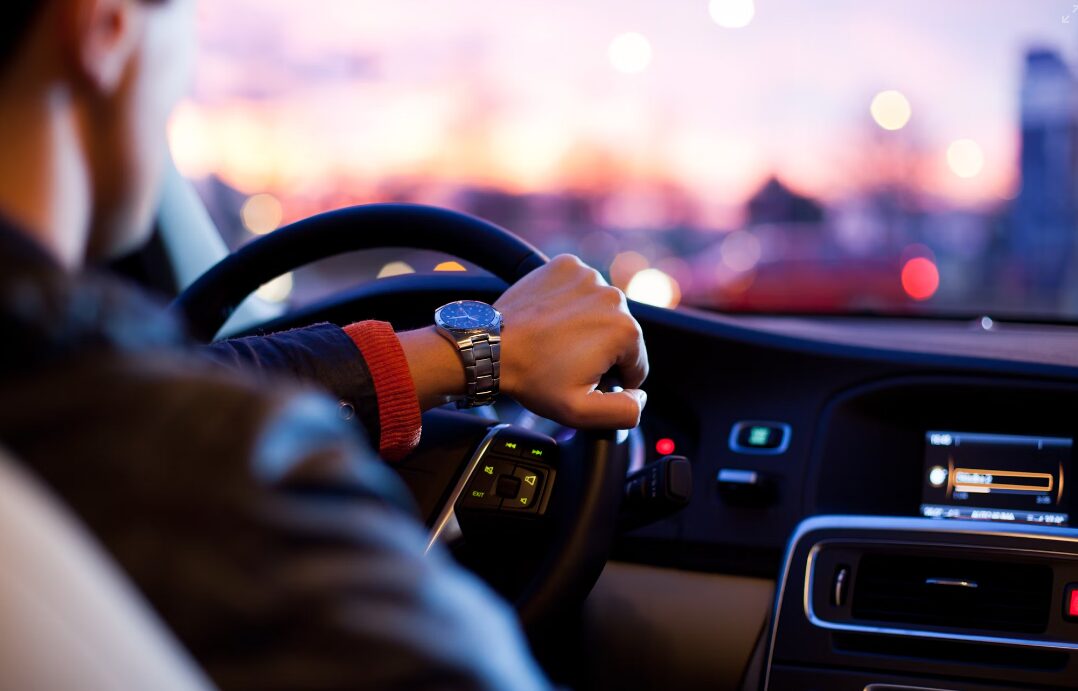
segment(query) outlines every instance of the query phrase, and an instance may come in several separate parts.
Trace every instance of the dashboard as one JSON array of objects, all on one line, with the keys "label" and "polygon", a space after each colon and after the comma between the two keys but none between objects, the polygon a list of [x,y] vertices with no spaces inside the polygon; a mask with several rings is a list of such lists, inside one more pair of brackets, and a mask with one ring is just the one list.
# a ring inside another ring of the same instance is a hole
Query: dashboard
[{"label": "dashboard", "polygon": [[[668,441],[693,462],[696,497],[682,514],[624,537],[616,552],[623,558],[676,567],[770,576],[779,569],[783,551],[799,520],[817,514],[850,514],[1039,524],[1045,528],[1069,526],[1073,443],[1078,425],[1071,412],[1078,408],[1078,334],[1058,327],[995,325],[987,331],[978,323],[878,320],[729,317],[639,308],[652,358],[648,408],[641,428],[648,461],[662,455],[655,445]],[[764,448],[750,444],[753,433],[767,437]]]},{"label": "dashboard", "polygon": [[[1074,442],[1078,433],[1078,330],[1072,327],[897,319],[741,317],[632,305],[647,340],[651,364],[647,406],[638,435],[634,467],[672,453],[688,458],[692,468],[693,500],[677,514],[619,536],[612,553],[616,563],[633,565],[598,618],[612,633],[601,641],[602,649],[617,650],[609,669],[633,669],[617,672],[611,687],[644,688],[643,678],[705,678],[721,636],[724,650],[757,639],[757,657],[740,689],[891,689],[1070,688],[1078,674],[1078,620],[1067,619],[1068,587],[1078,583],[1078,520],[1074,516]],[[472,277],[379,280],[332,304],[297,312],[275,329],[324,319],[346,324],[357,315],[392,320],[398,329],[422,325],[446,296],[491,300],[502,287],[497,281]],[[901,574],[917,602],[888,614],[855,594],[889,574]],[[733,606],[725,591],[744,593],[762,584],[776,588],[773,609],[730,622],[722,618]],[[635,613],[655,610],[651,623],[684,664],[667,655],[641,656],[635,635],[618,647],[617,636],[643,625]],[[660,612],[654,584],[663,578],[697,598],[675,616]],[[978,617],[998,604],[1003,592],[1023,594],[1024,618],[1001,625]],[[853,595],[831,599],[849,583]],[[535,428],[557,438],[567,430]],[[501,411],[519,421],[519,411]]]},{"label": "dashboard", "polygon": [[771,614],[760,689],[966,689],[1071,688],[1078,675],[1078,531],[1073,530],[1074,440],[1078,432],[1078,333],[1056,327],[909,321],[762,319],[647,312],[643,319],[653,364],[643,433],[648,454],[668,438],[694,462],[693,503],[677,516],[623,537],[617,552],[621,558],[679,568],[778,577],[775,608]]}]

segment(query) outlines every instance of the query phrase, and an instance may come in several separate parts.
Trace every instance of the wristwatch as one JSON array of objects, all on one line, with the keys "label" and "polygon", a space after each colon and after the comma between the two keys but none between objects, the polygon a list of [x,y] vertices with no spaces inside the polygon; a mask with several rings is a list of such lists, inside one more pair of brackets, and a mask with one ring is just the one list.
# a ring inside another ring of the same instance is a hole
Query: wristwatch
[{"label": "wristwatch", "polygon": [[435,323],[438,331],[456,347],[464,367],[466,383],[466,393],[464,397],[455,401],[459,409],[493,404],[498,394],[500,377],[500,350],[502,315],[494,307],[479,301],[463,300],[449,303],[435,310]]}]

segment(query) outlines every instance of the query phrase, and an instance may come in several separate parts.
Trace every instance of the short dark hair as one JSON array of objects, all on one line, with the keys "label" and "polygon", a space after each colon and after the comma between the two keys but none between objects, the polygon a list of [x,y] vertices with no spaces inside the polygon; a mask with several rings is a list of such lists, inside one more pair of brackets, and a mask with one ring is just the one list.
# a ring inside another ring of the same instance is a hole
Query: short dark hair
[{"label": "short dark hair", "polygon": [[19,48],[26,38],[34,22],[47,3],[52,0],[0,0],[0,69],[6,68],[15,57]]},{"label": "short dark hair", "polygon": [[[27,37],[34,23],[47,4],[57,0],[0,0],[0,71],[5,70],[16,57],[19,49]],[[147,0],[153,2],[160,2],[163,0]]]}]

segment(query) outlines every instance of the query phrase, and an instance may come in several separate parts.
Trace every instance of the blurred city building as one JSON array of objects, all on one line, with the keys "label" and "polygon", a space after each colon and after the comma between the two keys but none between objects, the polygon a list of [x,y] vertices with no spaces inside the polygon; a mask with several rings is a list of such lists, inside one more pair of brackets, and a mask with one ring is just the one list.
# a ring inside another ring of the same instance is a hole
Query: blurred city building
[{"label": "blurred city building", "polygon": [[[282,1],[216,0],[197,93],[174,120],[171,141],[180,169],[201,180],[198,188],[231,247],[304,216],[351,204],[390,201],[435,204],[471,213],[509,228],[551,255],[572,251],[626,290],[639,275],[634,294],[722,310],[1078,318],[1078,81],[1072,68],[1078,44],[1073,28],[1039,18],[1023,0],[998,0],[998,11],[975,26],[953,4],[930,1],[807,4],[774,0],[746,27],[737,41],[688,41],[686,35],[732,38],[685,16],[666,24],[640,22],[640,34],[609,34],[609,13],[596,10],[571,36],[534,30],[558,11],[578,11],[579,4],[558,0],[540,12],[531,7],[471,0],[471,15],[443,5],[437,38],[418,32],[407,2],[378,10],[357,0],[328,0],[350,27],[312,17],[310,35],[288,30],[299,15],[294,5]],[[398,248],[342,258],[297,272],[291,299],[301,302],[351,284],[402,273],[433,271],[447,258]],[[789,26],[811,26],[821,34],[843,34],[859,20],[859,41],[817,40],[790,52]],[[610,40],[639,48],[646,33],[648,50],[605,62]],[[654,2],[631,0],[618,5],[619,17],[660,12]],[[258,18],[258,26],[238,28],[237,17]],[[386,25],[376,32],[367,23],[381,13]],[[341,42],[324,46],[323,31],[336,34]],[[825,21],[828,11],[842,12],[842,22]]]},{"label": "blurred city building", "polygon": [[1078,93],[1072,72],[1056,51],[1037,47],[1027,53],[1020,98],[1021,136],[1020,163],[1021,188],[1013,208],[1012,252],[1017,260],[1012,268],[1024,290],[1023,302],[1027,307],[1049,313],[1059,309],[1068,270],[1074,271],[1076,222],[1075,198],[1078,191]]}]

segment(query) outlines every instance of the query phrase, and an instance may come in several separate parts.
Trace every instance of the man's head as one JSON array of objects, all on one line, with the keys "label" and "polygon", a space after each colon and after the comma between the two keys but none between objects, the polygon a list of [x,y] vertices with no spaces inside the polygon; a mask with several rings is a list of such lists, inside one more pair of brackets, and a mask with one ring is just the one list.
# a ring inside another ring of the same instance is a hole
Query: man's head
[{"label": "man's head", "polygon": [[[0,137],[23,162],[24,178],[15,169],[0,170],[0,186],[21,191],[21,197],[38,195],[37,187],[49,186],[39,201],[51,203],[52,228],[31,228],[39,234],[59,234],[61,260],[71,263],[116,254],[143,240],[151,224],[167,154],[165,132],[168,115],[187,87],[195,51],[194,0],[5,0],[0,3],[0,125],[10,127]],[[19,196],[0,189],[0,203],[10,202],[0,212],[9,212],[26,225],[51,225],[20,206]],[[35,151],[52,160],[33,161]]]}]

